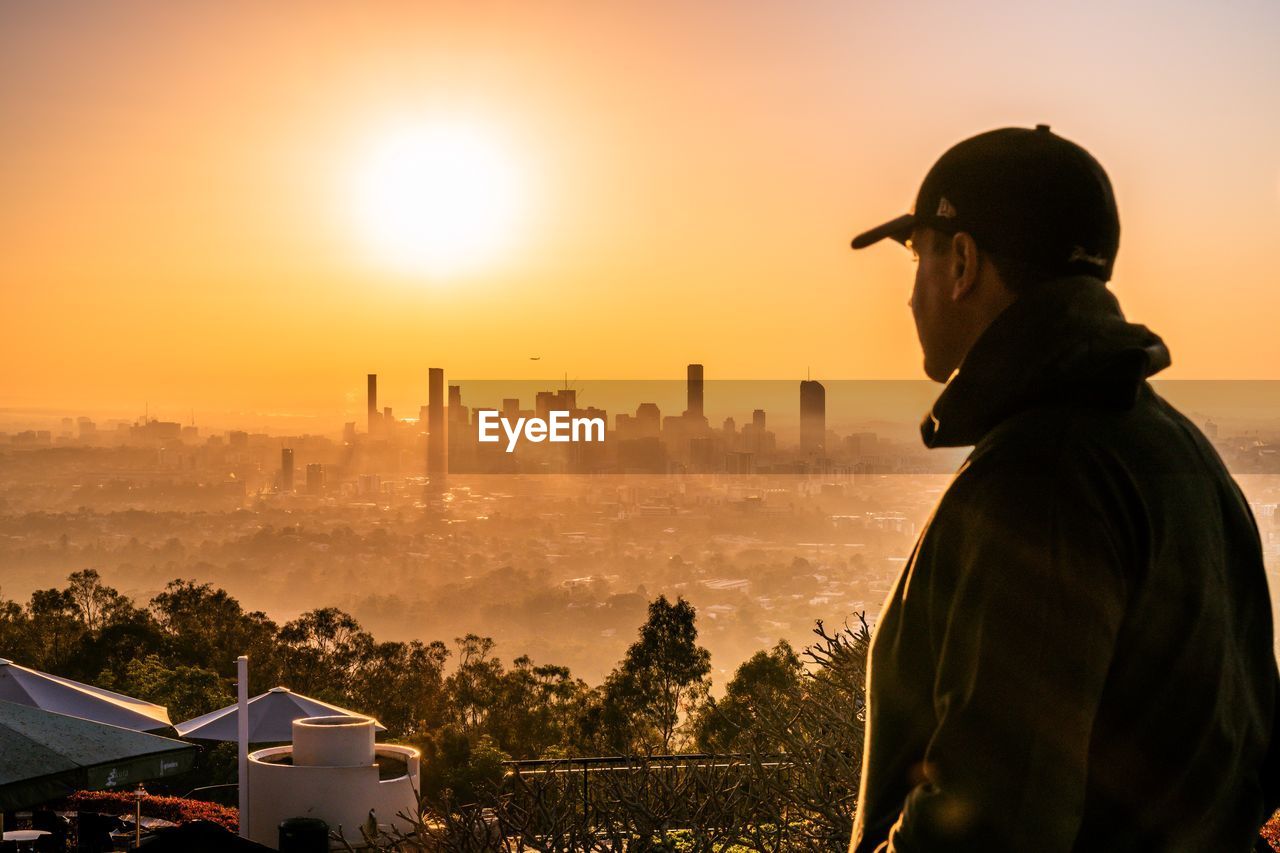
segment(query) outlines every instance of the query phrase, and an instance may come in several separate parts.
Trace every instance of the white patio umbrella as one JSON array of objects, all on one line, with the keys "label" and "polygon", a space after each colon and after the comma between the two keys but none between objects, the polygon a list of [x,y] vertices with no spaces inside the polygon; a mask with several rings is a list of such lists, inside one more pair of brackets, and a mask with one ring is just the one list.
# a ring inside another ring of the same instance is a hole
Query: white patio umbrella
[{"label": "white patio umbrella", "polygon": [[166,731],[172,727],[165,707],[69,679],[30,669],[0,657],[0,701],[6,701],[142,732]]},{"label": "white patio umbrella", "polygon": [[[285,687],[276,687],[249,700],[248,705],[249,732],[248,739],[250,743],[279,743],[292,741],[292,722],[297,719],[318,716],[349,715],[365,716],[332,704],[294,693]],[[238,705],[234,704],[187,721],[176,724],[175,728],[181,737],[195,740],[238,741]],[[377,731],[387,731],[381,724],[376,724]]]}]

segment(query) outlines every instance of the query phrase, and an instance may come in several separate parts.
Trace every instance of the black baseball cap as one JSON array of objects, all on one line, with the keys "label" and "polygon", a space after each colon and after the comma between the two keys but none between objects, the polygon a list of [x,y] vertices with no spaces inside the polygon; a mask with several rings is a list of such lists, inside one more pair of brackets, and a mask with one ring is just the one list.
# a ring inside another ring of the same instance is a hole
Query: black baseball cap
[{"label": "black baseball cap", "polygon": [[971,234],[980,249],[1022,261],[1049,275],[1089,275],[1105,281],[1110,279],[1119,243],[1119,219],[1112,187],[1103,167],[1082,147],[1052,132],[1047,124],[1032,129],[1011,127],[989,131],[962,141],[945,152],[925,176],[912,211],[854,237],[851,247],[861,249],[888,237],[904,244],[916,226],[926,226],[951,234],[963,231]]}]

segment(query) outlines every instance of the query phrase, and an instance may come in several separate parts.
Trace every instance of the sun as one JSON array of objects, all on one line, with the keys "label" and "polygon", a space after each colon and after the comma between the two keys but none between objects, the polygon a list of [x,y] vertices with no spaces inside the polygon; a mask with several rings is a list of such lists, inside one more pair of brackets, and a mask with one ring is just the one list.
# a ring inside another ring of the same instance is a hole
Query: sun
[{"label": "sun", "polygon": [[401,272],[439,277],[474,271],[494,264],[511,244],[523,200],[521,183],[513,162],[494,134],[477,127],[443,122],[399,127],[374,138],[358,164],[354,184],[354,214],[361,238],[376,260]]}]

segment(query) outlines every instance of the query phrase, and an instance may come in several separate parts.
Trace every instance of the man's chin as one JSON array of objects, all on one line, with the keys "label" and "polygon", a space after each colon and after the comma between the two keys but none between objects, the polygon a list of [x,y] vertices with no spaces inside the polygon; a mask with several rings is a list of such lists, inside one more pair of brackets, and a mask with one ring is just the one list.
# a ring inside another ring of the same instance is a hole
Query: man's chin
[{"label": "man's chin", "polygon": [[951,376],[954,372],[954,368],[944,368],[937,365],[933,364],[926,358],[923,365],[926,376],[933,381],[943,384],[947,383]]}]

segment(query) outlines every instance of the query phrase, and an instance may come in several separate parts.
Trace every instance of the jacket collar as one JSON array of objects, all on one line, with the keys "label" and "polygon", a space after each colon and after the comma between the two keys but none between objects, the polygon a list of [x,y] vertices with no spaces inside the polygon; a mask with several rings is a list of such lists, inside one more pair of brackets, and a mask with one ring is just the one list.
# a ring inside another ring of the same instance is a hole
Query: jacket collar
[{"label": "jacket collar", "polygon": [[974,445],[1002,421],[1024,409],[1047,404],[1070,404],[1119,409],[1132,407],[1147,378],[1170,365],[1170,355],[1162,340],[1144,326],[1126,322],[1116,299],[1102,281],[1085,275],[1044,282],[1011,304],[995,318],[976,341],[920,426],[925,445],[931,448]]}]

